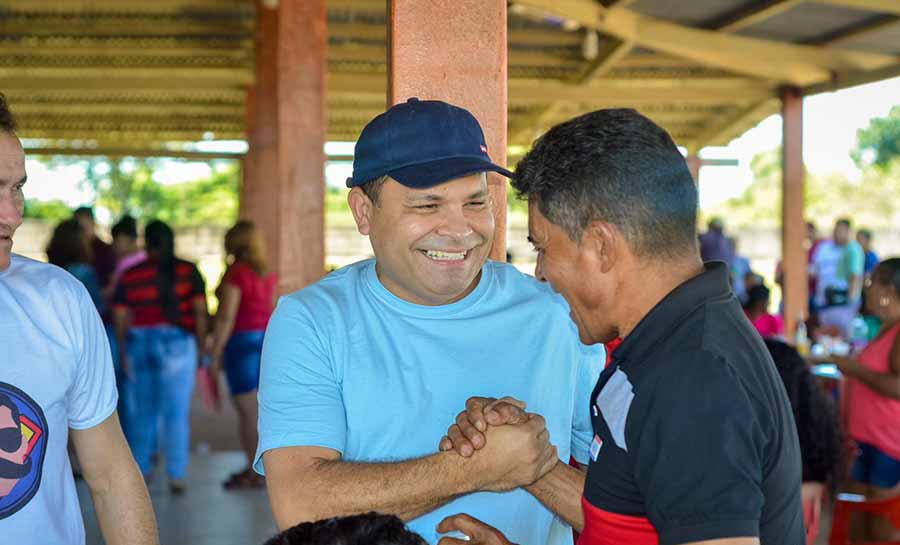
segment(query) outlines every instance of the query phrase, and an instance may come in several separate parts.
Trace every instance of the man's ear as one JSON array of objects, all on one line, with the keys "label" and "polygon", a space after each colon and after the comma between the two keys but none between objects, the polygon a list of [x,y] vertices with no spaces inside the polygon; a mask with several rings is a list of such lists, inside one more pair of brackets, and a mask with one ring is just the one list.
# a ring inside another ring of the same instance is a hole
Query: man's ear
[{"label": "man's ear", "polygon": [[348,203],[353,216],[357,225],[358,232],[367,237],[370,233],[371,217],[375,205],[359,186],[351,189],[348,195]]},{"label": "man's ear", "polygon": [[601,273],[608,273],[615,265],[617,260],[621,258],[621,244],[624,242],[618,229],[610,223],[597,220],[590,223],[583,233],[581,242],[582,250],[590,253],[592,257],[599,264]]}]

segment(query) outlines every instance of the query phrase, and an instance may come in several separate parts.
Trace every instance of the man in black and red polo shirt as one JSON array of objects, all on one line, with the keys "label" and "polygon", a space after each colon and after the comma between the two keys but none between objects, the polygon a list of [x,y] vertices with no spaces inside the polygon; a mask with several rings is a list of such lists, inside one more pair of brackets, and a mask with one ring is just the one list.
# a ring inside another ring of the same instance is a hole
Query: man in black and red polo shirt
[{"label": "man in black and red polo shirt", "polygon": [[[770,356],[731,291],[727,264],[720,262],[701,263],[696,241],[697,190],[686,163],[667,133],[634,110],[600,110],[553,127],[518,164],[513,186],[529,200],[529,236],[538,254],[535,276],[549,282],[570,304],[570,315],[586,345],[623,339],[593,391],[590,408],[595,433],[587,475],[561,462],[530,488],[552,489],[550,508],[581,532],[580,545],[714,544],[719,545],[800,545],[805,542],[801,503],[801,465],[798,441],[790,405]],[[440,447],[484,446],[481,428],[516,421],[525,414],[513,404],[473,397]]]}]

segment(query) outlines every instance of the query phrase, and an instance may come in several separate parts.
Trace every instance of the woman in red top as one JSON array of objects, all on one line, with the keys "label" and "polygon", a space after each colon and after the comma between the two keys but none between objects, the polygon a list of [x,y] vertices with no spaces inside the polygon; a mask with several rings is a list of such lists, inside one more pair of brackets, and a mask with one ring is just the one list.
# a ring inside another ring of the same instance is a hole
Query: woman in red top
[{"label": "woman in red top", "polygon": [[[852,474],[856,491],[873,498],[893,496],[900,479],[900,404],[900,258],[891,258],[880,263],[867,281],[866,302],[869,311],[881,320],[883,324],[878,334],[863,351],[854,357],[833,357],[840,370],[848,377],[847,391],[848,433],[859,445],[859,454],[854,464]],[[867,541],[897,539],[896,533],[887,522],[873,517],[868,517],[860,539]]]},{"label": "woman in red top", "polygon": [[264,244],[260,233],[252,222],[240,221],[225,234],[226,257],[230,264],[216,293],[219,299],[219,307],[210,346],[213,376],[217,378],[219,369],[224,369],[239,419],[239,434],[242,446],[247,458],[247,467],[231,476],[223,485],[227,488],[255,487],[264,485],[263,478],[252,470],[251,466],[257,444],[257,393],[262,346],[265,329],[274,307],[277,276],[268,270],[264,252]]}]

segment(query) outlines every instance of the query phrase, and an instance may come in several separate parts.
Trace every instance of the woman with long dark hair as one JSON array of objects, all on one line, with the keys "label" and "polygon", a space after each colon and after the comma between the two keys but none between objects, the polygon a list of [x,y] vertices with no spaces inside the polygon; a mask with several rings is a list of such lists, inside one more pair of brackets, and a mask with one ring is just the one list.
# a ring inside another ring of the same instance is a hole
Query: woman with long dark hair
[{"label": "woman with long dark hair", "polygon": [[61,267],[74,276],[85,286],[94,304],[101,316],[105,315],[106,307],[94,268],[91,264],[92,259],[91,248],[86,239],[81,226],[74,218],[60,222],[55,228],[46,250],[49,263]]},{"label": "woman with long dark hair", "polygon": [[122,367],[134,382],[134,413],[129,440],[136,460],[146,478],[150,477],[157,439],[158,423],[161,417],[165,431],[164,449],[171,493],[182,493],[188,464],[190,436],[189,409],[199,357],[198,342],[206,337],[208,320],[204,283],[196,266],[192,263],[176,257],[174,251],[174,233],[170,227],[161,221],[152,221],[145,228],[146,260],[125,271],[120,277],[114,298],[114,314]]},{"label": "woman with long dark hair", "polygon": [[219,307],[210,344],[210,358],[214,377],[218,377],[218,370],[224,368],[235,407],[239,416],[239,433],[241,444],[247,458],[247,466],[229,477],[223,485],[227,488],[242,488],[263,486],[264,480],[251,467],[257,444],[257,394],[262,346],[265,329],[273,310],[277,279],[266,263],[263,237],[252,222],[240,221],[225,234],[225,249],[229,265],[216,294],[219,299]]}]

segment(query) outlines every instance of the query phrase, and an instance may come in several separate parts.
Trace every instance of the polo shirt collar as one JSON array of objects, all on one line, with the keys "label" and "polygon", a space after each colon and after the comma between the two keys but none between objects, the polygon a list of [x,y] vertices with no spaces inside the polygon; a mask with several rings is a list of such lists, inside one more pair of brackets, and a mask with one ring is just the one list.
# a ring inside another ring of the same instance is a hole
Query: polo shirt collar
[{"label": "polo shirt collar", "polygon": [[684,282],[667,295],[645,316],[612,354],[616,363],[632,362],[636,364],[653,352],[657,344],[668,337],[681,324],[684,319],[698,308],[713,300],[723,299],[732,297],[728,265],[720,261],[712,261],[704,264],[704,272]]}]

